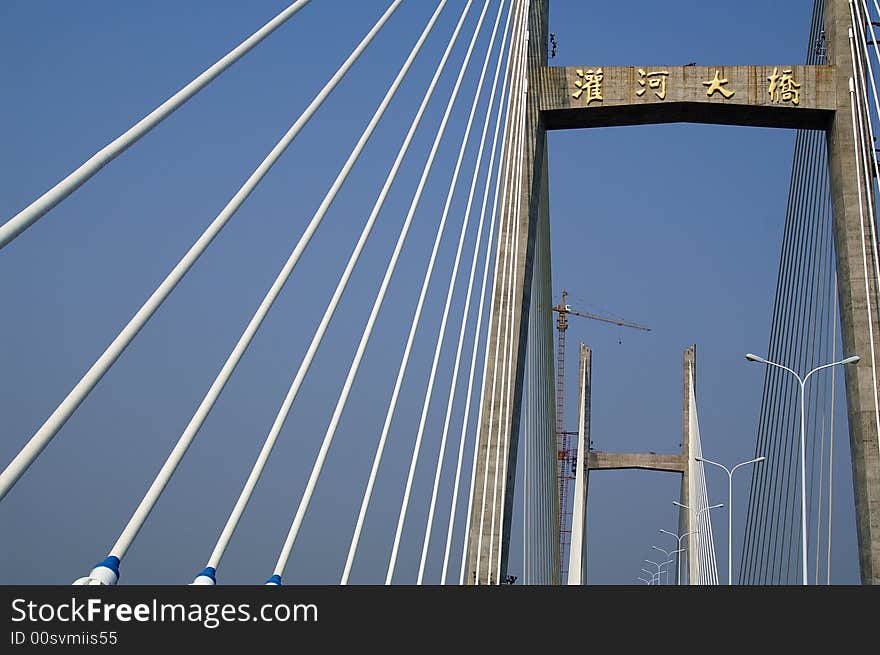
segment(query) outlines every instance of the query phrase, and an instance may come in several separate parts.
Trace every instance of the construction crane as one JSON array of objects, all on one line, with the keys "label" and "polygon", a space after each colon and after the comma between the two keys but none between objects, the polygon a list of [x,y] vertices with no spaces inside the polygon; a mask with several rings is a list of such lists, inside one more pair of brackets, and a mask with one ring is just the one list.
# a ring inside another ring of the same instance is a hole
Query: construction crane
[{"label": "construction crane", "polygon": [[566,551],[570,542],[571,532],[570,525],[571,511],[568,505],[570,496],[569,487],[575,478],[576,454],[570,447],[570,438],[577,435],[578,431],[565,431],[564,426],[564,379],[565,357],[565,335],[568,325],[568,314],[572,315],[645,331],[651,331],[649,327],[623,320],[604,317],[599,315],[574,310],[566,303],[567,291],[562,290],[562,301],[551,309],[557,313],[557,330],[558,334],[557,349],[556,419],[558,480],[559,486],[559,509],[558,520],[560,540],[560,583],[565,584],[567,569]]}]

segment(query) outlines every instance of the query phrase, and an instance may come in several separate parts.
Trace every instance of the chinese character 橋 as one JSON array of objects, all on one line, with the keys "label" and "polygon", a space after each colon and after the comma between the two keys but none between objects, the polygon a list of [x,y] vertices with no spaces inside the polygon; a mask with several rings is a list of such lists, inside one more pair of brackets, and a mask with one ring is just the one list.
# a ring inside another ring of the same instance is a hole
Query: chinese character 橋
[{"label": "chinese character \u6a4b", "polygon": [[716,91],[722,94],[726,100],[734,95],[736,91],[730,91],[724,88],[723,85],[728,84],[728,78],[719,79],[720,72],[716,68],[714,79],[709,81],[704,81],[702,84],[709,87],[706,92],[707,96],[711,96]]},{"label": "chinese character \u6a4b", "polygon": [[585,71],[577,68],[576,72],[579,79],[575,80],[574,84],[578,90],[571,96],[577,100],[586,91],[586,103],[588,104],[594,100],[602,101],[602,83],[604,76],[601,66],[595,70],[589,69]]},{"label": "chinese character \u6a4b", "polygon": [[647,88],[655,89],[655,94],[660,100],[664,100],[666,96],[666,87],[668,71],[661,71],[647,72],[642,68],[638,69],[639,77],[637,81],[641,88],[635,92],[637,96],[641,96],[645,93]]},{"label": "chinese character \u6a4b", "polygon": [[784,69],[781,76],[778,73],[778,67],[774,67],[773,74],[767,77],[769,82],[768,93],[772,102],[791,102],[797,106],[799,103],[799,89],[801,85],[793,80],[793,72],[790,68]]}]

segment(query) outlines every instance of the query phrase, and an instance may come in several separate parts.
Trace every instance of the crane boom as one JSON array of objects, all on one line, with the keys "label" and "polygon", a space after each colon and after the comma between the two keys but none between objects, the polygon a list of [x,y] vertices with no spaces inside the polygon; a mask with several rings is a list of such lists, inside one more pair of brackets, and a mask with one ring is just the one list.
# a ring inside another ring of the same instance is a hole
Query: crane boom
[{"label": "crane boom", "polygon": [[[629,327],[646,331],[651,331],[651,328],[627,321],[608,318],[589,313],[576,311],[570,309],[563,309],[566,313],[614,324],[620,326]],[[560,311],[554,307],[553,310]]]}]

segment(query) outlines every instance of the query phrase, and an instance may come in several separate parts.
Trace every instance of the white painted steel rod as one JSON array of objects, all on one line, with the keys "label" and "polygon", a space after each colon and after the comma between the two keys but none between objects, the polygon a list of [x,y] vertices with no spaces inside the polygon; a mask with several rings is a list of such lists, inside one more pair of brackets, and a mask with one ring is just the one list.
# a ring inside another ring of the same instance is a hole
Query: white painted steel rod
[{"label": "white painted steel rod", "polygon": [[[478,160],[475,165],[474,174],[467,206],[461,225],[459,239],[447,289],[447,293],[429,379],[423,401],[422,411],[406,489],[399,516],[399,524],[401,528],[405,519],[409,498],[409,494],[424,430],[449,313],[451,305],[460,262],[470,216],[470,207],[479,164]],[[499,4],[489,46],[483,60],[483,66],[477,84],[452,177],[450,181],[440,223],[445,224],[449,213],[477,108],[482,94],[485,77],[501,14],[502,5]],[[489,5],[489,0],[486,0],[474,36],[474,44]],[[423,550],[417,584],[422,584],[427,545]],[[437,479],[432,497],[428,528],[429,533],[436,497],[436,487],[439,482]],[[445,438],[441,441],[440,454],[441,462],[445,444]],[[462,67],[461,76],[469,62],[468,57]],[[486,127],[488,124],[489,112],[487,108],[486,119]],[[438,464],[436,479],[441,469]]]},{"label": "white painted steel rod", "polygon": [[[0,475],[0,500],[5,495],[42,451],[122,353],[255,188],[363,52],[402,0],[395,0],[385,13],[262,162],[137,312],[24,447]],[[321,220],[314,219],[304,234],[310,239]]]},{"label": "white painted steel rod", "polygon": [[[515,179],[516,187],[515,192],[516,200],[511,209],[516,221],[516,236],[514,244],[514,263],[511,289],[510,312],[511,333],[516,319],[516,308],[519,304],[515,302],[516,284],[519,258],[520,226],[519,216],[522,198],[523,180],[523,164],[525,149],[526,112],[527,94],[526,64],[527,60],[528,31],[524,30],[521,59],[523,74],[523,87],[521,91],[520,128],[519,126],[520,142],[517,158],[517,173]],[[507,383],[507,398],[508,416],[504,426],[512,425],[513,404],[511,398],[513,391],[511,385],[515,375],[515,363],[518,347],[511,339]],[[502,464],[502,472],[500,505],[505,506],[509,442],[510,436],[510,428],[504,430],[504,447],[499,451],[505,453]],[[496,567],[496,583],[501,583],[501,536],[504,516],[499,517],[498,553]],[[530,2],[526,1],[526,13]]]},{"label": "white painted steel rod", "polygon": [[[244,353],[285,284],[316,231],[364,147],[381,115],[377,112],[358,142],[297,244],[269,291],[266,295],[196,411],[125,527],[109,553],[121,560],[143,526],[190,446]],[[396,10],[402,0],[394,0],[361,44],[364,48]],[[386,98],[382,104],[386,107],[391,98]]]},{"label": "white painted steel rod", "polygon": [[[407,369],[412,347],[419,324],[427,293],[448,216],[448,210],[460,166],[467,135],[466,133],[442,214],[423,281],[398,373],[393,394],[387,411],[383,429],[383,436],[389,431],[396,407],[400,388]],[[425,413],[424,411],[415,443],[403,501],[399,515],[394,542],[386,576],[385,585],[391,584],[393,575],[415,467],[423,433]],[[430,157],[432,161],[441,141],[449,115],[470,62],[475,44],[489,5],[489,0],[484,4],[457,78],[438,133],[433,144]],[[472,123],[472,115],[467,126],[468,133]],[[419,187],[420,192],[425,180],[424,176]],[[428,385],[428,396],[434,379]]]},{"label": "white painted steel rod", "polygon": [[[868,100],[862,93],[867,94],[863,67],[858,65],[853,40],[853,31],[850,27],[849,35],[853,72],[857,79],[855,90],[855,101],[860,109],[857,113],[858,117],[858,129],[855,133],[861,142],[863,153],[871,151],[876,172],[877,160],[872,125],[869,116]],[[869,256],[873,263],[872,273],[876,282],[880,280],[880,258],[877,254],[877,240],[874,231],[876,216],[873,201],[874,173],[870,171],[868,158],[863,155],[863,166],[865,174],[865,192],[868,218],[867,223],[867,230],[869,234],[870,251]],[[870,313],[871,302],[868,296],[869,329],[871,334],[871,365],[874,396],[875,424],[879,435],[880,435],[880,399],[878,399],[878,379],[874,348],[873,329]],[[854,25],[861,21],[855,18],[852,0],[850,6],[852,21]],[[863,113],[868,126],[868,136],[863,125]],[[865,44],[864,47],[865,57],[870,67],[870,62]],[[868,286],[868,269],[866,265],[866,294]],[[865,43],[864,33],[860,31],[860,40]],[[878,449],[880,449],[880,436],[878,435]],[[861,57],[857,58],[861,64]]]},{"label": "white painted steel rod", "polygon": [[[502,220],[506,230],[500,228],[498,235],[499,242],[498,250],[505,253],[504,259],[500,260],[500,255],[496,255],[495,281],[492,289],[499,288],[499,297],[503,297],[507,286],[507,274],[509,255],[508,248],[510,239],[509,214],[506,210],[509,191],[509,183],[516,145],[515,129],[511,127],[512,134],[505,134],[505,144],[506,150],[504,179],[502,187],[501,207],[498,214],[499,225]],[[484,466],[483,479],[482,499],[475,557],[475,584],[479,583],[483,542],[483,531],[485,519],[485,499],[488,488],[488,466]],[[509,112],[515,112],[518,85],[518,81],[521,77],[521,71],[514,69],[509,101]],[[500,339],[496,339],[493,357],[493,370],[491,396],[494,399],[498,381],[498,362]],[[514,53],[518,51],[518,40],[514,38],[511,41],[511,58],[515,57]],[[489,415],[488,426],[492,425],[495,407],[493,403],[489,403]],[[477,427],[478,432],[476,447],[479,448],[479,432],[482,421],[483,404],[481,399],[481,411]],[[492,442],[491,430],[487,429],[487,453],[491,450]],[[470,520],[465,535],[465,549],[469,534]],[[488,361],[489,344],[487,340],[487,365]],[[504,247],[500,246],[503,233]],[[491,340],[491,328],[487,339]],[[516,123],[508,122],[508,126],[512,126]],[[497,286],[500,274],[500,287]],[[487,374],[484,368],[484,381]],[[525,6],[520,2],[520,8]],[[491,319],[489,325],[494,325]],[[494,307],[494,302],[490,304]]]},{"label": "white painted steel rod", "polygon": [[[495,307],[491,300],[490,305],[483,362],[483,371],[481,377],[481,386],[478,401],[478,415],[475,428],[475,435],[466,519],[465,518],[462,555],[460,566],[459,584],[463,585],[468,556],[468,545],[476,479],[476,470],[480,439],[480,427],[482,423],[487,375],[490,352],[491,328],[494,323]],[[499,194],[506,186],[509,173],[511,144],[509,140],[510,134],[508,130],[512,109],[511,94],[506,97],[506,110],[502,135],[501,161],[505,163],[503,175],[500,162],[494,193],[493,204],[490,216],[493,223],[498,222],[499,228],[497,237],[499,242],[496,246],[491,289],[496,289],[502,264],[500,258],[500,241],[505,225],[503,208],[497,214]],[[489,258],[484,268],[481,296],[481,305],[479,316],[482,316],[482,304],[487,295],[486,282]],[[508,59],[506,77],[513,78],[510,72],[514,63],[513,50],[515,41],[512,37]],[[517,10],[512,34],[515,34],[521,15],[521,5]],[[476,556],[476,567],[479,568],[479,544]],[[475,338],[475,353],[477,340],[479,336],[479,322]],[[470,406],[470,396],[471,390],[469,386],[467,408]],[[466,416],[462,426],[464,431],[466,423]],[[505,197],[501,194],[503,206]],[[504,157],[505,151],[509,156]]]},{"label": "white painted steel rod", "polygon": [[[412,218],[413,211],[407,217],[403,231],[394,252],[375,303],[348,374],[329,425],[325,435],[304,492],[274,570],[274,575],[282,576],[312,496],[325,459],[336,430],[371,333],[401,248]],[[442,60],[443,65],[457,37],[471,3],[470,0],[458,23]],[[435,75],[439,76],[439,70]]]},{"label": "white painted steel rod", "polygon": [[[459,445],[447,531],[446,543],[440,584],[446,584],[449,560],[461,474],[476,361],[478,350],[485,296],[486,283],[491,256],[491,248],[494,232],[494,216],[490,215],[481,290],[469,370],[467,389]],[[504,112],[504,99],[508,80],[505,75],[499,97],[499,104],[496,116],[489,162],[483,194],[477,240],[479,244],[486,213],[487,203],[497,155],[499,130]],[[504,29],[502,43],[500,47],[492,89],[490,93],[490,109],[496,95],[496,86],[499,72],[498,68],[503,60],[513,5],[511,2]],[[465,304],[464,317],[468,316],[471,284],[475,273],[476,260],[470,272],[468,299]],[[457,363],[464,334],[464,329],[459,337],[459,351],[456,356]],[[496,176],[496,199],[500,176]],[[509,57],[505,68],[509,71]]]},{"label": "white painted steel rod", "polygon": [[[185,429],[112,549],[111,554],[121,559],[139,532],[204,422],[272,306],[279,295],[339,191],[346,180],[392,99],[404,75],[400,75],[392,84],[309,223],[254,315]],[[365,47],[403,0],[394,0],[361,44]]]},{"label": "white painted steel rod", "polygon": [[[496,567],[495,552],[496,523],[498,496],[498,477],[501,464],[502,440],[506,440],[506,427],[510,419],[509,401],[510,397],[509,375],[512,353],[510,346],[513,318],[514,314],[513,301],[516,286],[517,254],[519,231],[519,220],[517,201],[521,171],[521,164],[523,143],[522,116],[526,108],[522,102],[524,95],[525,69],[520,63],[514,100],[516,108],[514,127],[515,132],[513,165],[514,173],[505,190],[511,199],[507,204],[508,221],[508,243],[512,242],[513,248],[508,251],[505,274],[502,280],[504,291],[501,297],[506,297],[507,309],[504,318],[504,348],[500,382],[501,388],[498,426],[495,439],[495,456],[492,495],[492,510],[490,522],[489,547],[487,567],[487,583],[491,584]],[[522,34],[516,41],[520,43],[518,61],[524,61],[525,42]],[[496,575],[495,584],[499,583]],[[522,3],[527,7],[528,3]]]},{"label": "white painted steel rod", "polygon": [[257,31],[135,124],[92,156],[67,176],[0,227],[0,250],[86,182],[102,168],[131,146],[267,37],[307,4],[311,0],[299,0],[290,5]]},{"label": "white painted steel rod", "polygon": [[[308,372],[353,271],[357,263],[400,166],[421,117],[421,112],[416,118],[377,199],[315,333],[276,418],[245,484],[209,559],[207,566],[216,569],[234,532],[265,466],[303,381]],[[406,60],[388,91],[377,113],[381,115],[396,92],[435,24],[446,1],[442,0]]]},{"label": "white painted steel rod", "polygon": [[[414,212],[410,212],[401,229],[396,246],[385,272],[382,284],[376,298],[356,356],[351,366],[349,376],[352,380],[358,369],[363,352],[371,336],[375,321],[381,308],[388,285],[396,267],[397,261],[410,227]],[[380,438],[360,508],[347,556],[340,584],[348,584],[362,529],[386,441]],[[445,67],[449,55],[457,39],[460,28],[470,8],[469,4],[464,9],[456,29],[448,45],[420,107],[406,140],[407,146],[414,134],[419,121],[432,95],[438,80]],[[400,164],[401,156],[395,166]],[[340,402],[344,404],[344,400],[340,397]]]}]

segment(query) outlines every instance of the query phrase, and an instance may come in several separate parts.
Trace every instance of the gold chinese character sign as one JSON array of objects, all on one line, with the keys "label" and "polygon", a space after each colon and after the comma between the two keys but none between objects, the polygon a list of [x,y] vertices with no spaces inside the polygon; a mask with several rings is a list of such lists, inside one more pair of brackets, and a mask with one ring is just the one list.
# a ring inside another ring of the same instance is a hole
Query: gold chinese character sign
[{"label": "gold chinese character sign", "polygon": [[666,90],[668,71],[661,71],[647,72],[642,68],[638,69],[639,77],[637,81],[641,88],[636,91],[636,95],[640,97],[646,92],[647,88],[653,89],[656,96],[661,100],[666,99]]},{"label": "gold chinese character sign", "polygon": [[793,77],[793,70],[790,68],[783,70],[782,75],[778,74],[778,67],[774,67],[773,74],[767,77],[769,82],[768,91],[771,101],[776,103],[789,102],[795,105],[799,105],[801,84],[797,83]]},{"label": "gold chinese character sign", "polygon": [[728,78],[720,79],[720,71],[716,68],[713,80],[701,82],[703,85],[709,87],[706,92],[706,96],[711,96],[713,93],[718,92],[722,94],[725,99],[731,98],[735,93],[735,91],[731,91],[723,87],[728,83]]},{"label": "gold chinese character sign", "polygon": [[604,77],[603,69],[600,67],[594,70],[592,69],[576,69],[576,73],[579,79],[575,80],[574,85],[578,90],[571,96],[576,99],[580,98],[582,94],[586,93],[586,105],[595,100],[603,101],[602,88],[602,84]]}]

